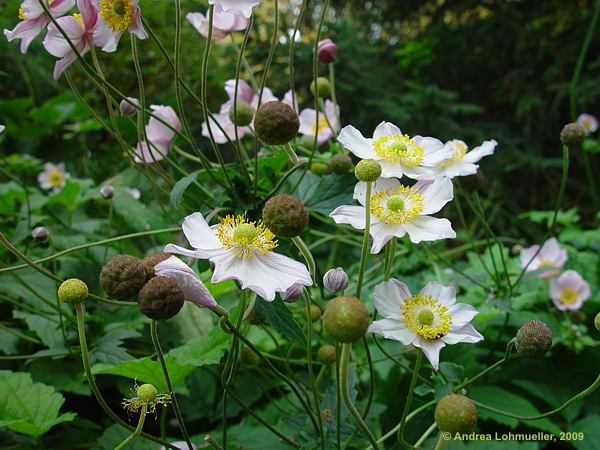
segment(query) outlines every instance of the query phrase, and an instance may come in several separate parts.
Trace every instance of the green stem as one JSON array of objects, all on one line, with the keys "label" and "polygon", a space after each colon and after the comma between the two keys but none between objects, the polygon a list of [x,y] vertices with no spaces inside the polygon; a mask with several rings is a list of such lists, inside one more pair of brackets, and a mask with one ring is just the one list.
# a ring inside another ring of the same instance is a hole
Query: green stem
[{"label": "green stem", "polygon": [[115,450],[120,450],[126,447],[130,443],[134,441],[140,434],[142,431],[146,416],[147,410],[147,404],[143,404],[137,426],[133,433],[126,438],[125,440],[115,447]]},{"label": "green stem", "polygon": [[478,374],[467,380],[455,388],[455,391],[458,392],[459,391],[468,385],[472,383],[481,377],[492,371],[507,361],[508,361],[511,355],[513,347],[514,347],[515,339],[515,338],[508,342],[505,353],[504,357],[500,360],[485,369]]},{"label": "green stem", "polygon": [[352,403],[348,389],[348,369],[352,344],[350,343],[342,343],[342,350],[340,360],[340,373],[338,381],[339,385],[340,385],[341,395],[345,405],[353,417],[357,425],[365,436],[369,441],[375,450],[379,449],[377,442],[371,431],[369,429]]},{"label": "green stem", "polygon": [[384,270],[384,280],[389,280],[390,278],[394,260],[395,259],[397,244],[397,238],[394,236],[388,243],[386,247],[385,261]]},{"label": "green stem", "polygon": [[303,256],[307,264],[309,271],[314,283],[316,284],[316,266],[315,261],[308,247],[305,243],[300,236],[292,237],[293,244],[294,243],[300,252]]},{"label": "green stem", "polygon": [[415,444],[415,447],[418,448],[431,434],[437,427],[437,424],[434,422],[422,435],[417,441]]},{"label": "green stem", "polygon": [[445,447],[447,440],[443,438],[443,433],[440,432],[434,450],[443,450]]},{"label": "green stem", "polygon": [[299,13],[297,18],[295,22],[294,29],[290,39],[289,53],[288,57],[289,73],[289,84],[290,90],[292,94],[292,106],[294,110],[297,110],[297,105],[295,93],[295,69],[294,60],[295,42],[296,38],[306,7],[307,0],[303,0],[301,4]]},{"label": "green stem", "polygon": [[289,142],[283,145],[283,146],[290,160],[290,161],[293,165],[297,165],[299,162],[298,158],[296,154],[292,148]]},{"label": "green stem", "polygon": [[[341,394],[340,383],[336,381],[336,445],[336,450],[342,450],[341,443],[341,401],[342,403]],[[335,344],[336,350],[336,380],[340,380],[340,345],[337,341]]]},{"label": "green stem", "polygon": [[361,294],[362,287],[367,257],[367,253],[369,240],[370,226],[370,199],[371,195],[372,183],[367,181],[366,185],[365,200],[365,228],[363,238],[360,263],[359,270],[356,293],[356,297],[360,298]]},{"label": "green stem", "polygon": [[178,425],[189,450],[194,448],[189,437],[178,403],[170,378],[164,356],[157,333],[157,321],[152,319],[150,326],[151,336],[154,347],[159,360],[165,381],[169,394],[171,398]]},{"label": "green stem", "polygon": [[399,442],[412,448],[412,446],[405,441],[404,436],[404,431],[406,424],[407,420],[407,416],[411,406],[414,390],[416,385],[416,381],[419,373],[422,361],[423,355],[422,351],[419,349],[417,349],[417,354],[414,369],[412,376],[410,386],[407,395],[403,412],[399,428],[397,437]]}]

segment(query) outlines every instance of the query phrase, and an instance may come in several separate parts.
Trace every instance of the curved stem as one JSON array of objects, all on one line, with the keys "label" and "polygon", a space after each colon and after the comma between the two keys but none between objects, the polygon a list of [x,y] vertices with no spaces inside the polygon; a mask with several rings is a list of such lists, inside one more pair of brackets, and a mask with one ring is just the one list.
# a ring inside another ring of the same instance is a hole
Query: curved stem
[{"label": "curved stem", "polygon": [[309,271],[314,283],[316,284],[316,266],[315,261],[308,247],[305,243],[300,236],[292,237],[292,240],[300,252],[303,256],[307,264]]},{"label": "curved stem", "polygon": [[353,417],[357,425],[365,436],[369,441],[375,450],[379,449],[377,442],[371,431],[369,429],[352,403],[348,390],[348,368],[352,343],[342,343],[342,350],[340,360],[340,375],[338,380],[339,386],[340,384],[341,395],[345,405]]},{"label": "curved stem", "polygon": [[291,163],[294,165],[298,164],[299,160],[296,154],[292,148],[289,142],[283,145],[284,149],[286,152]]},{"label": "curved stem", "polygon": [[505,353],[504,357],[500,360],[490,366],[486,368],[478,374],[467,380],[455,388],[456,393],[463,388],[472,383],[476,380],[497,368],[509,359],[511,355],[512,351],[516,338],[514,338],[508,342]]},{"label": "curved stem", "polygon": [[133,433],[125,439],[125,440],[115,447],[115,450],[120,450],[126,447],[130,443],[138,437],[142,431],[146,416],[147,410],[147,404],[143,404],[137,426]]},{"label": "curved stem", "polygon": [[356,293],[356,297],[360,298],[362,287],[367,256],[368,245],[369,241],[370,223],[370,199],[371,195],[372,183],[367,181],[366,185],[365,200],[365,228],[363,238],[360,263],[359,270]]},{"label": "curved stem", "polygon": [[421,350],[417,350],[417,354],[414,369],[411,380],[410,386],[408,391],[402,416],[397,436],[400,443],[406,445],[410,448],[413,447],[405,441],[404,436],[404,431],[406,424],[406,419],[411,406],[413,394],[415,388],[416,382],[420,370],[423,354]]},{"label": "curved stem", "polygon": [[170,378],[158,336],[157,329],[157,324],[156,320],[152,320],[150,326],[151,336],[153,344],[159,360],[165,381],[169,394],[171,398],[178,425],[189,450],[194,448],[189,437],[177,400]]}]

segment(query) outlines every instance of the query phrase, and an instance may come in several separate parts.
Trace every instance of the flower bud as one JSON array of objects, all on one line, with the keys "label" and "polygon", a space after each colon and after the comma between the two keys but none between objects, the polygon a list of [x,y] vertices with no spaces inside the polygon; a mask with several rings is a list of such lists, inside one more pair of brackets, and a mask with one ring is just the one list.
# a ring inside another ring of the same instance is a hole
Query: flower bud
[{"label": "flower bud", "polygon": [[595,327],[599,332],[600,330],[600,313],[599,313],[595,316],[594,323]]},{"label": "flower bud", "polygon": [[162,252],[158,252],[147,256],[141,260],[141,264],[142,264],[146,273],[146,280],[150,280],[152,278],[156,275],[154,267],[161,262],[171,257],[173,255],[166,253]]},{"label": "flower bud", "polygon": [[252,121],[255,111],[253,107],[249,104],[243,101],[238,101],[236,105],[236,113],[234,116],[234,111],[233,104],[229,112],[229,116],[231,120],[235,125],[240,126],[248,126]]},{"label": "flower bud", "polygon": [[100,283],[104,291],[111,297],[120,300],[126,300],[136,296],[146,281],[146,272],[140,260],[130,255],[116,255],[109,260],[103,267],[100,276]]},{"label": "flower bud", "polygon": [[319,320],[321,317],[321,313],[322,315],[321,309],[315,304],[311,304],[310,307],[311,322],[315,322]]},{"label": "flower bud", "polygon": [[316,161],[311,164],[310,169],[312,173],[318,176],[322,176],[326,175],[329,171],[329,167],[326,163]]},{"label": "flower bud", "polygon": [[358,298],[354,297],[342,296],[331,301],[327,306],[323,315],[323,326],[327,334],[336,341],[344,343],[351,343],[359,340],[364,337],[367,331],[369,323],[369,315],[363,303]]},{"label": "flower bud", "polygon": [[157,389],[151,384],[143,384],[138,386],[136,390],[136,395],[142,403],[150,404],[155,400],[158,395]]},{"label": "flower bud", "polygon": [[357,178],[361,181],[366,182],[375,182],[381,176],[382,170],[381,166],[377,161],[370,159],[364,159],[357,164],[355,168],[355,174]]},{"label": "flower bud", "polygon": [[330,171],[336,174],[341,175],[348,173],[354,166],[351,158],[348,154],[344,153],[340,153],[335,155],[330,159],[329,164]]},{"label": "flower bud", "polygon": [[303,285],[299,284],[300,283],[295,283],[287,289],[283,297],[283,300],[288,303],[294,303],[302,296],[303,292]]},{"label": "flower bud", "polygon": [[565,125],[561,131],[560,136],[561,141],[565,146],[575,148],[579,148],[583,142],[586,136],[585,129],[580,125],[576,123],[570,123]]},{"label": "flower bud", "polygon": [[327,38],[318,42],[317,47],[317,58],[321,64],[329,64],[335,62],[336,58],[337,50],[337,46],[332,40]]},{"label": "flower bud", "polygon": [[453,435],[457,433],[464,434],[468,434],[472,432],[477,423],[477,409],[471,400],[466,396],[459,394],[451,394],[442,398],[437,405],[434,414],[435,421],[439,429],[443,432],[449,433]]},{"label": "flower bud", "polygon": [[73,278],[66,280],[62,282],[58,289],[58,299],[62,302],[72,304],[80,303],[84,301],[88,296],[89,292],[86,283],[79,279]]},{"label": "flower bud", "polygon": [[485,179],[482,171],[479,168],[476,173],[471,175],[462,176],[458,178],[458,182],[461,188],[467,192],[470,193],[474,192],[478,190],[483,186]]},{"label": "flower bud", "polygon": [[330,83],[328,79],[324,77],[319,77],[311,83],[310,88],[311,93],[316,96],[320,98],[324,98],[329,97],[331,92],[331,88]]},{"label": "flower bud", "polygon": [[280,194],[273,197],[266,202],[263,211],[263,221],[266,227],[279,236],[287,237],[291,238],[300,235],[308,223],[308,212],[302,202],[297,198],[288,194]]},{"label": "flower bud", "polygon": [[168,320],[177,314],[183,306],[184,302],[184,295],[177,282],[170,278],[162,276],[156,276],[147,282],[139,292],[138,297],[138,306],[141,312],[148,317],[155,320]]},{"label": "flower bud", "polygon": [[255,367],[259,364],[260,360],[259,358],[251,349],[244,345],[240,348],[239,359],[242,364],[247,367]]},{"label": "flower bud", "polygon": [[298,132],[300,124],[298,114],[287,104],[277,101],[270,101],[261,105],[256,112],[254,120],[255,133],[260,140],[269,145],[282,145],[288,143],[294,139]]},{"label": "flower bud", "polygon": [[139,102],[137,98],[127,97],[127,99],[122,100],[119,105],[120,112],[123,117],[129,117],[134,115],[138,112]]},{"label": "flower bud", "polygon": [[515,346],[518,353],[526,357],[534,358],[543,356],[549,351],[552,345],[552,332],[544,322],[537,320],[530,320],[521,327],[517,332]]},{"label": "flower bud", "polygon": [[335,346],[327,344],[320,347],[317,353],[317,361],[324,365],[329,365],[335,363],[336,359],[336,350]]},{"label": "flower bud", "polygon": [[42,226],[38,226],[40,227],[35,227],[32,231],[31,235],[33,239],[41,243],[46,243],[49,239],[49,234],[48,230],[44,227]]},{"label": "flower bud", "polygon": [[106,185],[101,187],[100,191],[100,195],[105,199],[112,199],[114,195],[114,189],[111,185]]},{"label": "flower bud", "polygon": [[328,270],[325,274],[323,278],[323,285],[330,293],[335,294],[344,291],[348,285],[349,280],[348,276],[345,272],[341,267],[336,267],[338,268]]}]

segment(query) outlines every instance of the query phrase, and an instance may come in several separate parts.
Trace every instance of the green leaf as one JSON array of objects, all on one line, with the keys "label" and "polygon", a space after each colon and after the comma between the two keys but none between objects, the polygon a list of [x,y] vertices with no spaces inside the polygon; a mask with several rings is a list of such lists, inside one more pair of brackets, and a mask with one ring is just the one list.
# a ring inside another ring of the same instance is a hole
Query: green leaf
[{"label": "green leaf", "polygon": [[17,310],[13,310],[13,318],[23,319],[27,324],[29,329],[37,334],[38,336],[47,347],[51,349],[64,349],[64,341],[62,333],[59,326],[58,317],[54,316],[57,319],[54,321],[50,320],[45,317],[27,313]]},{"label": "green leaf", "polygon": [[117,190],[112,200],[115,213],[123,219],[133,230],[140,231],[148,229],[157,229],[164,225],[164,221],[161,215],[157,214],[145,205],[139,201],[134,199],[131,195],[126,192]]},{"label": "green leaf", "polygon": [[289,339],[296,340],[302,347],[306,347],[306,340],[301,328],[294,319],[291,313],[280,298],[277,298],[274,302],[269,302],[261,300],[257,300],[254,307],[257,313],[264,316],[268,324],[270,325]]},{"label": "green leaf", "polygon": [[168,352],[167,357],[173,360],[174,362],[183,366],[187,365],[200,366],[219,363],[226,350],[230,346],[231,336],[223,332],[217,332],[208,337],[200,337],[192,339],[182,346],[175,348]]},{"label": "green leaf", "polygon": [[[297,190],[298,197],[303,201],[306,207],[312,211],[318,212],[324,214],[328,214],[340,205],[351,205],[355,203],[352,198],[354,186],[357,182],[352,175],[328,175],[321,178],[309,172],[304,176]],[[295,172],[291,178],[293,183],[297,182],[300,175]]]},{"label": "green leaf", "polygon": [[177,209],[180,205],[183,195],[188,187],[195,181],[197,177],[201,170],[197,170],[186,176],[180,179],[173,187],[170,193],[170,202],[173,207]]},{"label": "green leaf", "polygon": [[53,387],[40,383],[34,383],[29,373],[15,372],[3,370],[0,373],[0,428],[4,427],[16,432],[36,437],[43,435],[54,426],[60,423],[71,421],[76,417],[75,413],[60,414],[60,409],[64,402],[64,397],[55,391]]},{"label": "green leaf", "polygon": [[575,439],[570,440],[570,443],[578,450],[600,449],[600,428],[598,425],[600,422],[600,415],[589,415],[573,424],[568,430],[572,433],[583,433],[583,439],[579,441],[579,436]]},{"label": "green leaf", "polygon": [[[107,428],[97,441],[98,447],[101,450],[113,450],[131,434],[131,432],[116,424],[114,424]],[[160,447],[155,443],[140,436],[127,445],[127,450],[155,450]]]}]

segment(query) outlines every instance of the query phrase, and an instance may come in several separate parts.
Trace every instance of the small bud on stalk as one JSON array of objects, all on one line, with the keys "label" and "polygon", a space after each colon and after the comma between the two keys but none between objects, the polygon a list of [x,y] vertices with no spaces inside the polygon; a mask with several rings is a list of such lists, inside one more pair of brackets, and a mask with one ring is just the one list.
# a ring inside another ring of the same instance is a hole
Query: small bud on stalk
[{"label": "small bud on stalk", "polygon": [[276,235],[291,238],[300,235],[308,223],[308,212],[302,202],[297,198],[288,194],[280,194],[273,197],[266,202],[263,211],[263,219],[264,225]]},{"label": "small bud on stalk", "polygon": [[157,389],[151,384],[143,384],[136,388],[136,394],[139,399],[144,403],[151,403],[155,400],[158,395]]},{"label": "small bud on stalk", "polygon": [[560,136],[561,142],[566,146],[572,148],[579,148],[585,139],[586,135],[585,129],[580,125],[576,123],[570,123],[565,125],[561,131]]},{"label": "small bud on stalk", "polygon": [[310,88],[311,93],[316,96],[320,98],[324,98],[329,97],[331,92],[331,88],[330,83],[328,79],[324,77],[319,77],[311,83]]},{"label": "small bud on stalk", "polygon": [[115,192],[113,187],[109,185],[103,185],[100,190],[100,194],[103,198],[108,200],[113,198]]},{"label": "small bud on stalk", "polygon": [[322,314],[321,310],[318,305],[312,304],[310,306],[311,322],[315,322],[319,320],[321,318],[321,314]]},{"label": "small bud on stalk", "polygon": [[327,334],[336,341],[343,343],[350,343],[358,341],[366,334],[369,323],[369,315],[364,305],[361,300],[355,297],[342,296],[331,301],[327,306],[323,315],[323,326]]},{"label": "small bud on stalk", "polygon": [[600,330],[600,313],[598,313],[595,317],[594,323],[595,327],[599,332]]},{"label": "small bud on stalk", "polygon": [[457,433],[464,434],[468,434],[473,431],[477,423],[477,409],[473,403],[468,397],[458,394],[451,394],[442,398],[437,405],[434,413],[435,421],[439,429],[443,432],[449,433],[453,435]]},{"label": "small bud on stalk", "polygon": [[100,276],[100,283],[104,291],[111,297],[120,300],[126,300],[135,297],[143,286],[146,281],[146,272],[140,260],[130,255],[116,255],[109,260],[103,267]]},{"label": "small bud on stalk", "polygon": [[351,158],[348,154],[344,153],[340,153],[335,155],[330,159],[329,164],[330,171],[336,174],[341,175],[348,173],[354,166]]},{"label": "small bud on stalk", "polygon": [[254,116],[255,111],[253,107],[249,104],[243,101],[239,101],[236,105],[236,110],[234,115],[234,110],[233,105],[229,111],[229,116],[231,120],[235,125],[240,126],[246,126],[250,125]]},{"label": "small bud on stalk", "polygon": [[74,304],[83,302],[88,296],[89,292],[86,283],[79,279],[72,278],[66,280],[59,286],[57,296],[58,294],[58,299],[62,302],[70,304]]},{"label": "small bud on stalk", "polygon": [[127,99],[122,100],[119,105],[120,112],[123,117],[130,117],[136,114],[138,110],[139,104],[138,98],[127,97]]},{"label": "small bud on stalk", "polygon": [[317,47],[317,55],[318,61],[322,64],[329,64],[335,62],[337,53],[337,46],[332,40],[327,38],[318,42]]},{"label": "small bud on stalk", "polygon": [[42,226],[38,226],[40,227],[35,227],[32,231],[31,235],[33,239],[41,243],[46,243],[49,239],[49,234],[48,230],[44,227]]},{"label": "small bud on stalk", "polygon": [[300,283],[295,283],[287,289],[283,297],[283,300],[288,303],[294,303],[302,296],[303,290],[303,285],[299,284]]},{"label": "small bud on stalk", "polygon": [[311,164],[310,169],[312,173],[318,176],[322,176],[326,175],[329,171],[329,166],[322,162],[316,161]]},{"label": "small bud on stalk", "polygon": [[335,363],[336,359],[336,348],[332,345],[327,344],[320,347],[317,353],[317,361],[325,365],[329,365]]},{"label": "small bud on stalk", "polygon": [[515,347],[519,354],[527,357],[534,358],[544,356],[550,349],[552,345],[552,332],[544,322],[537,320],[530,320],[519,329],[516,335]]},{"label": "small bud on stalk", "polygon": [[357,164],[355,168],[355,175],[359,181],[368,182],[374,182],[378,180],[381,175],[382,169],[380,165],[377,161],[370,159],[364,159]]},{"label": "small bud on stalk", "polygon": [[258,108],[255,115],[254,122],[255,132],[259,139],[269,145],[282,145],[288,143],[294,139],[298,132],[300,125],[298,114],[288,105],[284,103],[276,101],[271,101],[265,103]]},{"label": "small bud on stalk", "polygon": [[323,282],[324,286],[330,293],[334,294],[339,293],[345,290],[348,285],[349,280],[348,276],[345,272],[341,267],[336,267],[338,268],[328,270],[325,274],[323,278]]},{"label": "small bud on stalk", "polygon": [[181,309],[184,303],[184,295],[178,284],[170,278],[162,276],[157,276],[148,281],[140,291],[138,295],[138,305],[141,312],[148,317],[155,320],[168,320],[177,314]]}]

